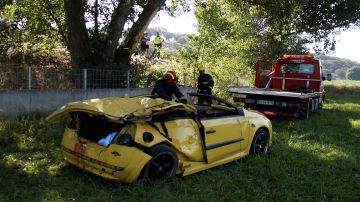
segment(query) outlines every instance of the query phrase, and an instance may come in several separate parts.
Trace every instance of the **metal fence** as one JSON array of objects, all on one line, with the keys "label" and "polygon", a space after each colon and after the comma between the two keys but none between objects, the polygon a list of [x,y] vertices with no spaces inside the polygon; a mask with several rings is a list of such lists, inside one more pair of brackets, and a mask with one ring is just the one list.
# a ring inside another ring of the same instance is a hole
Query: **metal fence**
[{"label": "metal fence", "polygon": [[[128,88],[151,87],[162,74],[158,75],[144,72],[129,71],[125,71],[113,69],[80,69],[74,70],[70,68],[40,67],[35,67],[27,66],[29,67],[9,66],[0,66],[0,90],[10,90],[53,89],[90,89],[113,88]],[[189,76],[184,73],[179,78],[179,85],[188,86],[194,85]]]},{"label": "metal fence", "polygon": [[92,69],[80,69],[76,70],[61,68],[63,69],[38,67],[13,67],[9,68],[0,68],[0,89],[22,90],[23,89],[78,89],[101,88],[130,88],[130,71],[113,70],[99,69],[100,70]]},{"label": "metal fence", "polygon": [[[80,69],[74,70],[70,68],[38,67],[0,66],[0,90],[10,90],[53,89],[90,89],[113,88],[128,88],[151,87],[161,75],[156,75],[144,72],[129,71],[125,71],[113,69]],[[181,86],[196,87],[196,82],[195,75],[191,75],[184,73],[179,75],[179,80],[178,84]],[[232,86],[236,86],[248,84],[244,78],[232,77],[233,81],[228,81],[228,85]],[[217,87],[226,89],[228,87],[223,87],[217,84]]]}]

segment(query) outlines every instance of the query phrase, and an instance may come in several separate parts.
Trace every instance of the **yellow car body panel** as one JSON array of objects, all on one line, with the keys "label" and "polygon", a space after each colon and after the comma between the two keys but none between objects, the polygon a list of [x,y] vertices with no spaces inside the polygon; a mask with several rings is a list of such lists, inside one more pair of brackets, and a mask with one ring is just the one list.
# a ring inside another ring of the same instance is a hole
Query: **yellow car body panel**
[{"label": "yellow car body panel", "polygon": [[93,114],[102,115],[106,117],[111,120],[115,121],[130,115],[141,117],[144,117],[149,115],[155,111],[159,111],[172,107],[181,106],[185,108],[186,110],[195,112],[197,110],[190,105],[183,105],[179,103],[164,100],[159,98],[155,99],[150,98],[146,97],[119,98],[115,97],[110,97],[106,98],[98,99],[93,99],[69,103],[53,113],[46,118],[47,121],[52,121],[63,115],[73,111],[79,111]]},{"label": "yellow car body panel", "polygon": [[243,150],[241,143],[247,135],[243,130],[243,123],[245,120],[240,117],[225,117],[220,120],[218,119],[213,119],[205,120],[201,121],[205,129],[205,142],[207,158],[207,162],[210,163],[217,161],[235,153],[238,153]]},{"label": "yellow car body panel", "polygon": [[[215,104],[207,106],[213,114],[202,116],[196,113],[200,110],[189,104],[184,104],[147,97],[117,98],[94,99],[70,103],[48,116],[46,120],[51,121],[67,113],[72,113],[72,119],[77,124],[69,124],[64,133],[61,145],[65,160],[82,169],[110,180],[130,183],[136,181],[140,174],[153,159],[150,150],[158,145],[165,145],[175,151],[178,162],[176,173],[185,176],[233,161],[248,155],[256,132],[261,129],[265,129],[269,135],[269,144],[271,144],[272,136],[272,129],[271,122],[265,116],[244,109],[240,113],[236,107]],[[95,131],[100,132],[103,128],[105,132],[100,137],[104,137],[115,131],[116,135],[108,145],[101,145],[98,138],[92,137],[97,135]],[[131,145],[125,145],[122,138],[129,136],[133,142]],[[96,124],[96,120],[102,120],[111,123],[107,128],[103,122]],[[157,116],[168,118],[162,119],[156,119]],[[95,122],[88,121],[94,118]],[[215,113],[225,113],[220,115]]]},{"label": "yellow car body panel", "polygon": [[252,111],[244,110],[244,114],[247,119],[250,123],[250,127],[249,134],[253,134],[252,135],[250,138],[252,139],[256,131],[260,128],[265,128],[269,133],[270,134],[269,139],[269,146],[271,146],[272,142],[272,125],[269,119],[267,118],[262,114],[256,111]]},{"label": "yellow car body panel", "polygon": [[145,164],[151,159],[151,156],[135,148],[112,144],[107,148],[92,142],[90,142],[78,136],[74,130],[66,129],[66,130],[62,139],[62,148],[64,159],[77,167],[113,181],[118,181],[130,183],[136,181]]},{"label": "yellow car body panel", "polygon": [[[145,147],[149,148],[160,143],[165,143],[171,146],[181,154],[180,158],[186,156],[186,160],[197,161],[203,161],[204,158],[201,139],[199,135],[199,126],[191,119],[180,119],[163,122],[168,131],[167,132],[171,137],[171,141],[165,137],[165,130],[164,132],[160,123],[154,123],[160,132],[153,127],[149,127],[149,125],[145,123],[136,123],[137,126],[135,138],[135,142]],[[144,142],[142,135],[146,132],[150,133],[154,135],[154,140],[149,143]]]},{"label": "yellow car body panel", "polygon": [[182,176],[186,176],[205,170],[228,163],[232,162],[241,158],[249,154],[245,151],[242,152],[234,153],[233,155],[229,156],[223,158],[218,160],[211,163],[203,162],[185,162],[182,164],[182,168],[183,172],[182,171]]}]

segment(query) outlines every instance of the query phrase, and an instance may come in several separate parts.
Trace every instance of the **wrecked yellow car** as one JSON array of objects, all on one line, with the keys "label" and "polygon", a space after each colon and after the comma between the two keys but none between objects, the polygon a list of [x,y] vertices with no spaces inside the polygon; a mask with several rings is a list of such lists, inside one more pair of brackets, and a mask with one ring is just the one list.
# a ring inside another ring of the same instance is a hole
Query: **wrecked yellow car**
[{"label": "wrecked yellow car", "polygon": [[[240,108],[226,101],[213,96],[194,93],[188,93],[189,104],[183,104],[150,96],[128,97],[120,98],[114,97],[81,101],[69,103],[47,117],[49,122],[65,114],[70,114],[71,119],[64,132],[61,145],[64,159],[75,166],[110,180],[129,183],[133,182],[140,178],[150,182],[176,175],[185,176],[239,159],[249,154],[256,154],[267,153],[272,137],[272,126],[270,121],[263,115]],[[207,100],[211,99],[211,104],[197,104],[198,97],[206,97]]]}]

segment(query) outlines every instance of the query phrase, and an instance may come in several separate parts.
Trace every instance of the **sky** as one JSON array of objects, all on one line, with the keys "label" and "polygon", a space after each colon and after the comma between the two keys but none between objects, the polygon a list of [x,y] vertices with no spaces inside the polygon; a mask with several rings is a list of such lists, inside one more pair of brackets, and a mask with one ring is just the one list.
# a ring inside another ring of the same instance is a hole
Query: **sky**
[{"label": "sky", "polygon": [[[193,12],[185,13],[175,18],[168,15],[164,12],[160,10],[158,17],[151,22],[150,27],[162,27],[173,33],[197,33],[196,24],[196,19]],[[336,47],[335,52],[328,55],[347,59],[360,63],[360,28],[356,28],[358,29],[353,29],[341,32],[336,38],[337,44],[336,42]]]},{"label": "sky", "polygon": [[355,29],[344,31],[338,36],[336,37],[336,41],[337,40],[335,53],[329,55],[331,56],[335,56],[337,57],[349,59],[360,63],[360,28],[356,28],[358,29]]},{"label": "sky", "polygon": [[196,29],[197,22],[193,12],[187,12],[175,18],[170,16],[163,11],[159,11],[158,16],[152,20],[152,21],[149,26],[150,27],[161,27],[166,28],[169,32],[176,33],[183,33],[181,34],[188,33],[196,33],[197,31],[197,27]]}]

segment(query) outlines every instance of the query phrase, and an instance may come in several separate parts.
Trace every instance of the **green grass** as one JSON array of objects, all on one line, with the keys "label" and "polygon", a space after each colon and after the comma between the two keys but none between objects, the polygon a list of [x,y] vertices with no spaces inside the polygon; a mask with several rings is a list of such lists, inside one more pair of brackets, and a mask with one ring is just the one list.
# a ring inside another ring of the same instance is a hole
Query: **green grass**
[{"label": "green grass", "polygon": [[326,201],[360,201],[360,82],[349,82],[343,83],[334,81],[326,83],[325,87],[328,91],[325,108],[311,115],[310,120],[272,119],[274,132],[273,137],[273,144],[267,156],[250,156],[231,164],[206,171],[183,178],[178,177],[152,185],[146,185],[140,181],[134,184],[121,184],[107,181],[82,171],[64,162],[61,157],[59,147],[64,126],[65,120],[52,124],[48,124],[41,115],[34,115],[24,116],[14,119],[0,120],[0,201],[152,201]]}]

